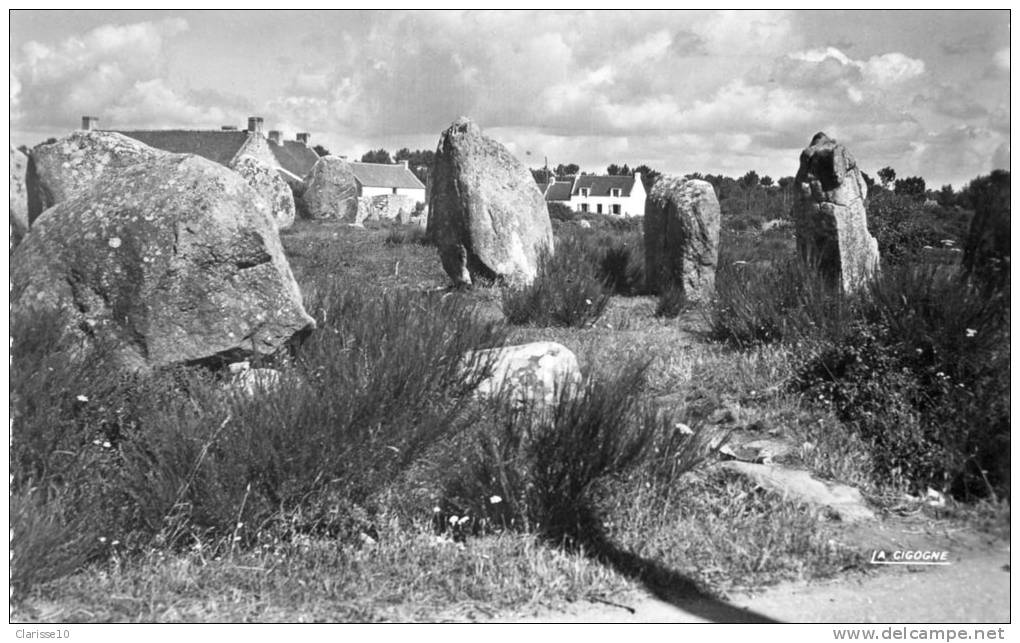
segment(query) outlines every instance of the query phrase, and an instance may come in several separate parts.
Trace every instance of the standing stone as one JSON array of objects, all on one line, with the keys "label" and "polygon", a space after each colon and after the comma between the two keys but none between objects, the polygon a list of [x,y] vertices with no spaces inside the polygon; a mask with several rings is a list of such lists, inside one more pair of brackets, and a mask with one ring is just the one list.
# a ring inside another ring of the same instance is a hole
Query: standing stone
[{"label": "standing stone", "polygon": [[266,202],[278,229],[284,229],[293,225],[295,217],[295,206],[294,197],[291,189],[277,171],[265,165],[251,155],[243,155],[232,164],[231,168],[243,177],[248,183]]},{"label": "standing stone", "polygon": [[500,143],[484,135],[476,124],[463,117],[453,123],[441,136],[430,174],[431,190],[427,228],[430,239],[437,245],[444,269],[457,285],[468,285],[479,278],[490,280],[499,278],[524,283],[532,282],[537,274],[540,253],[553,250],[552,227],[545,201],[529,170]]},{"label": "standing stone", "polygon": [[866,284],[879,267],[878,242],[868,231],[865,204],[867,187],[855,159],[845,147],[820,132],[814,136],[810,145],[801,153],[800,164],[795,180],[798,197],[793,213],[796,230],[798,251],[804,260],[814,264],[835,284],[839,284],[845,292],[851,292]]},{"label": "standing stone", "polygon": [[348,223],[361,223],[358,219],[358,188],[355,176],[349,164],[341,158],[333,156],[324,156],[317,161],[310,173],[307,182],[307,187],[302,197],[309,217],[313,219],[325,219],[336,220]]},{"label": "standing stone", "polygon": [[26,176],[28,157],[20,150],[10,147],[10,214],[9,225],[11,246],[16,246],[29,230],[28,201],[26,186]]},{"label": "standing stone", "polygon": [[237,173],[198,156],[158,153],[153,160],[107,169],[90,190],[79,191],[42,214],[11,257],[12,315],[34,310],[61,320],[64,347],[73,358],[82,344],[109,345],[118,364],[135,371],[170,364],[230,362],[274,353],[297,334],[314,327],[314,321],[306,312],[266,203]]},{"label": "standing stone", "polygon": [[473,368],[488,367],[492,374],[480,383],[473,394],[481,399],[507,395],[514,403],[535,403],[543,405],[552,405],[566,387],[576,391],[582,384],[581,372],[576,355],[562,344],[547,341],[468,352],[463,358],[462,366],[469,374]]},{"label": "standing stone", "polygon": [[969,189],[975,209],[964,248],[963,265],[965,273],[977,281],[988,293],[1001,292],[1009,293],[1010,265],[1010,171],[996,170],[986,177],[980,177],[971,182]]},{"label": "standing stone", "polygon": [[646,200],[644,224],[647,287],[653,292],[661,293],[672,287],[680,289],[688,302],[701,302],[711,298],[714,292],[720,228],[720,207],[712,185],[703,180],[687,180],[679,177],[663,176],[652,188]]},{"label": "standing stone", "polygon": [[78,192],[90,190],[107,171],[114,170],[139,162],[153,160],[165,154],[134,139],[116,133],[100,131],[77,131],[53,143],[39,145],[31,150],[26,179],[28,194],[28,216],[30,224],[45,210],[70,198]]}]

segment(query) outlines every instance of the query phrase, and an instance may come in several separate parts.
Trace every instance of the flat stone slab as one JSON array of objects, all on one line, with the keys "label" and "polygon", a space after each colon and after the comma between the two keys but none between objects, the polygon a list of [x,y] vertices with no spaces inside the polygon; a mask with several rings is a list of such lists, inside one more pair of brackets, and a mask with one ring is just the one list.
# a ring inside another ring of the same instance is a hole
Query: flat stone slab
[{"label": "flat stone slab", "polygon": [[858,489],[843,484],[823,481],[813,477],[808,470],[794,469],[768,464],[757,464],[735,460],[728,460],[716,466],[738,473],[762,487],[796,501],[826,508],[842,521],[850,523],[876,519],[875,514],[866,504]]}]

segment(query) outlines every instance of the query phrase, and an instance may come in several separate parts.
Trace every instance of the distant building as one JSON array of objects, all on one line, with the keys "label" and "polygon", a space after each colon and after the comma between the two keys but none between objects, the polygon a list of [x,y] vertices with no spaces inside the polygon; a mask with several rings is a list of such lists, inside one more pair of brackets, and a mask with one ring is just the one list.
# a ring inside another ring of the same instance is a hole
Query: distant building
[{"label": "distant building", "polygon": [[426,202],[426,186],[410,171],[407,160],[396,164],[384,164],[353,162],[349,164],[358,185],[359,197],[369,197],[389,195],[405,196],[417,202]]},{"label": "distant building", "polygon": [[567,204],[577,212],[587,212],[620,216],[644,216],[646,194],[640,172],[633,175],[582,175],[539,184],[539,188],[547,202],[558,202]]},{"label": "distant building", "polygon": [[[303,188],[305,179],[319,157],[309,145],[310,134],[306,132],[298,133],[295,140],[284,140],[281,131],[270,131],[268,139],[263,132],[263,118],[256,116],[248,117],[248,128],[240,131],[236,126],[225,125],[218,130],[192,130],[178,129],[156,130],[111,130],[155,148],[170,152],[195,154],[230,168],[241,156],[250,155],[269,167],[275,168],[293,189]],[[96,129],[99,118],[86,116],[82,118],[82,129]]]}]

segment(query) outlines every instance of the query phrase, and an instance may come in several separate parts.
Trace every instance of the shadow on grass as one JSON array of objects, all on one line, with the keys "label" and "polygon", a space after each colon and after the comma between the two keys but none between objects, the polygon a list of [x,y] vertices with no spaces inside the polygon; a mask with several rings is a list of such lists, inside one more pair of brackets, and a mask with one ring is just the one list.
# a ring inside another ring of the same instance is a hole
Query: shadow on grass
[{"label": "shadow on grass", "polygon": [[775,623],[779,622],[762,614],[732,605],[702,590],[695,581],[660,563],[621,549],[614,544],[602,538],[596,538],[585,543],[585,549],[589,556],[609,566],[622,575],[641,584],[656,598],[692,615],[709,621],[721,623]]}]

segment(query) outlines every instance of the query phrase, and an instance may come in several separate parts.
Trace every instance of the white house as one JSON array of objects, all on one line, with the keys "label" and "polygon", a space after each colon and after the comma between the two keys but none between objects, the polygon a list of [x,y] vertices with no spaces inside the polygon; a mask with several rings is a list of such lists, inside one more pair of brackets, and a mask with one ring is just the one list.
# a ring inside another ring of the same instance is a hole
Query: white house
[{"label": "white house", "polygon": [[349,164],[358,185],[360,197],[369,197],[389,195],[395,195],[407,197],[415,202],[426,202],[426,188],[410,170],[407,161],[395,164],[384,164],[353,162]]},{"label": "white house", "polygon": [[547,201],[567,203],[574,211],[623,216],[644,216],[646,193],[639,172],[632,175],[583,175],[553,182],[540,187]]}]

